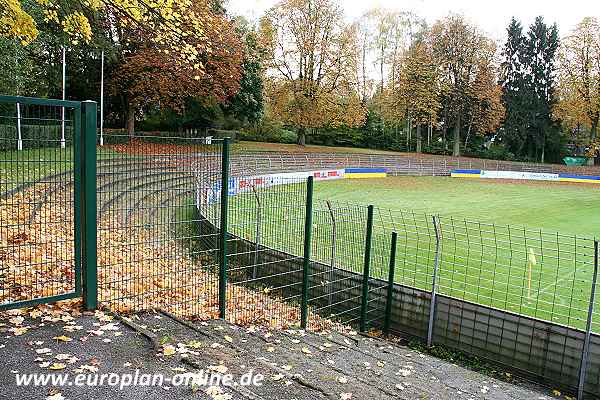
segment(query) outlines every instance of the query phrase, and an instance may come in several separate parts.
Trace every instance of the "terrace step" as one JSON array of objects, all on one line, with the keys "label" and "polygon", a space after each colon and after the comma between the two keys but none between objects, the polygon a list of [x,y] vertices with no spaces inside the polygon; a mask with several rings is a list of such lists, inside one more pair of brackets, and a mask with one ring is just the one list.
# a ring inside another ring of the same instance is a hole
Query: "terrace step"
[{"label": "terrace step", "polygon": [[256,327],[245,328],[220,320],[200,322],[189,322],[174,318],[168,313],[148,313],[135,316],[134,321],[152,333],[160,343],[175,345],[199,341],[201,345],[196,354],[189,354],[184,363],[205,369],[208,365],[225,365],[233,375],[239,375],[250,369],[266,376],[268,385],[250,388],[251,394],[237,393],[244,398],[257,398],[340,399],[343,393],[353,393],[352,399],[507,399],[545,399],[539,388],[529,385],[518,386],[468,370],[456,365],[417,352],[393,342],[352,333],[329,332],[311,333],[302,330],[270,331]]}]

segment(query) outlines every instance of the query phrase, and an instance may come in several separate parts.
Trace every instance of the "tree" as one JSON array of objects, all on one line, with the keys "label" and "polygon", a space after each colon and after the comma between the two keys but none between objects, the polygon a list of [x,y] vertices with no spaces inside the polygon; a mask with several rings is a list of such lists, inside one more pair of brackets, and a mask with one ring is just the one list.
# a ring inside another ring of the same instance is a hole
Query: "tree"
[{"label": "tree", "polygon": [[559,53],[560,75],[560,115],[566,119],[581,122],[581,114],[585,115],[587,121],[583,120],[589,128],[591,142],[596,139],[600,114],[600,24],[597,18],[584,18],[576,27],[562,42]]},{"label": "tree", "polygon": [[438,68],[434,63],[430,48],[424,42],[420,41],[414,44],[399,67],[397,74],[398,79],[394,85],[390,87],[388,110],[396,120],[406,117],[412,123],[416,124],[417,130],[417,152],[421,152],[422,147],[421,140],[421,127],[432,123],[436,118],[440,105],[438,74]]},{"label": "tree", "polygon": [[504,47],[501,80],[503,99],[506,110],[506,117],[500,138],[516,156],[545,161],[549,143],[554,148],[552,156],[558,159],[559,127],[555,106],[557,102],[556,91],[556,57],[558,46],[558,31],[556,25],[548,27],[540,16],[530,27],[527,35],[523,35],[520,23],[513,18],[507,30],[508,39]]},{"label": "tree", "polygon": [[244,37],[244,56],[242,66],[242,74],[240,82],[240,88],[236,95],[231,99],[230,104],[226,107],[226,111],[232,114],[243,123],[247,122],[254,123],[258,122],[262,118],[264,111],[264,101],[263,94],[264,90],[263,79],[263,60],[265,56],[264,51],[261,45],[256,31],[248,26],[247,22],[240,19],[236,23],[240,36]]},{"label": "tree", "polygon": [[0,4],[0,35],[6,38],[19,40],[24,45],[30,43],[37,35],[37,28],[32,16],[25,11],[22,6],[20,0],[3,0]]},{"label": "tree", "polygon": [[[171,46],[147,39],[152,33],[140,27],[130,30],[123,30],[119,40],[123,47],[122,60],[111,76],[111,84],[114,95],[122,95],[127,111],[127,128],[130,136],[134,135],[136,114],[150,107],[170,108],[182,113],[186,98],[195,97],[211,102],[223,103],[238,92],[242,69],[242,49],[241,42],[232,22],[227,20],[225,16],[214,14],[209,10],[194,9],[194,15],[201,14],[211,15],[212,23],[207,25],[203,33],[205,37],[202,41],[210,44],[204,51],[199,52],[193,60],[180,58],[180,53],[172,51]],[[195,3],[197,8],[208,7],[200,3]],[[182,29],[189,29],[183,25]]]},{"label": "tree", "polygon": [[298,143],[304,145],[308,131],[327,126],[358,125],[364,120],[365,112],[358,95],[356,73],[357,62],[356,33],[354,27],[347,25],[344,20],[341,8],[330,0],[284,0],[268,11],[261,23],[263,39],[268,48],[267,64],[270,81],[267,88],[273,110],[285,124],[295,126],[298,130]]},{"label": "tree", "polygon": [[[358,73],[360,85],[360,94],[363,104],[371,107],[371,113],[378,112],[382,126],[383,134],[387,125],[387,117],[389,113],[385,109],[391,100],[387,98],[390,92],[387,87],[395,87],[400,64],[406,52],[411,46],[415,39],[421,37],[425,29],[425,21],[411,12],[398,11],[381,8],[374,8],[362,15],[357,24],[360,52]],[[399,121],[394,120],[392,124],[398,127]]]},{"label": "tree", "polygon": [[535,155],[543,163],[546,158],[546,145],[549,139],[555,142],[559,133],[559,123],[553,119],[553,109],[557,102],[556,93],[556,75],[557,71],[556,60],[557,51],[559,46],[558,31],[556,24],[549,27],[544,22],[542,17],[538,17],[529,29],[527,41],[527,84],[532,95],[532,110],[530,117],[531,140],[529,144],[534,147],[529,152],[530,156]]},{"label": "tree", "polygon": [[469,118],[465,140],[465,148],[474,132],[482,136],[495,133],[502,124],[505,114],[505,109],[502,103],[502,90],[501,86],[497,84],[496,74],[491,65],[491,60],[482,60],[472,85],[468,88],[466,105],[468,118]]},{"label": "tree", "polygon": [[[493,70],[489,65],[495,50],[495,46],[493,42],[480,33],[476,27],[466,22],[462,16],[452,15],[436,22],[430,32],[428,40],[431,44],[433,57],[440,69],[440,76],[443,84],[447,89],[447,113],[454,118],[454,139],[453,154],[459,157],[461,141],[463,115],[467,110],[468,92],[482,68]],[[443,126],[447,126],[449,121],[446,117]]]},{"label": "tree", "polygon": [[527,61],[526,48],[526,40],[523,34],[521,23],[513,17],[507,29],[507,41],[503,48],[502,55],[504,59],[501,65],[500,82],[502,89],[502,100],[506,110],[506,114],[500,138],[513,154],[521,154],[528,138],[528,113],[529,95],[526,76],[526,65]]},{"label": "tree", "polygon": [[33,96],[38,95],[44,92],[42,87],[43,83],[42,77],[43,73],[40,68],[41,66],[33,62],[34,61],[30,54],[38,49],[33,46],[26,48],[22,46],[14,40],[0,37],[0,69],[3,73],[0,76],[0,93],[7,95],[18,95]]},{"label": "tree", "polygon": [[[179,53],[180,57],[194,62],[201,52],[211,51],[210,42],[206,33],[212,24],[219,22],[212,11],[220,7],[218,2],[158,0],[59,0],[53,1],[37,0],[43,9],[44,22],[54,24],[65,32],[73,45],[83,42],[89,42],[93,35],[89,14],[100,12],[111,15],[116,23],[116,29],[144,29],[149,33],[146,38],[163,47],[167,47],[173,52]],[[19,0],[3,0],[0,4],[0,36],[19,40],[25,45],[35,40],[39,33],[38,24]]]}]

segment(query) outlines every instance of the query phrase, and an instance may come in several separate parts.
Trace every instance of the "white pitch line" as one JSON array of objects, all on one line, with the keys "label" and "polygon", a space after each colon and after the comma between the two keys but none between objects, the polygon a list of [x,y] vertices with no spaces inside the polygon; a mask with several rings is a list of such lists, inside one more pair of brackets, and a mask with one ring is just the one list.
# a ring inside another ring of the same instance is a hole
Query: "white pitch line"
[{"label": "white pitch line", "polygon": [[[549,289],[554,286],[556,290],[561,282],[568,280],[571,274],[569,272],[568,277],[566,273],[563,277],[555,282],[549,284],[537,291],[536,295],[536,299],[540,300],[539,299],[539,296],[544,293]],[[559,299],[561,305],[565,305],[563,301],[563,297],[555,292],[554,296]]]}]

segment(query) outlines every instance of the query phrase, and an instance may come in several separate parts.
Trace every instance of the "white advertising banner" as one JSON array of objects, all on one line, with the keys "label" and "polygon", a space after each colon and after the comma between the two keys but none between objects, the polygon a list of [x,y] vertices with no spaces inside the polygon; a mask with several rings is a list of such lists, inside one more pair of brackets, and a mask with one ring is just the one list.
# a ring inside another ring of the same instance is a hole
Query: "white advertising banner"
[{"label": "white advertising banner", "polygon": [[[290,183],[294,180],[306,179],[312,175],[316,181],[343,179],[345,176],[345,169],[333,169],[331,170],[323,170],[298,172],[280,173],[238,178],[230,178],[229,187],[229,195],[233,196],[239,193],[252,190],[252,188],[263,188]],[[208,188],[204,190],[197,188],[196,201],[198,209],[203,201],[206,204],[211,204],[218,201],[220,197],[221,187],[221,182],[216,182],[212,188]]]},{"label": "white advertising banner", "polygon": [[527,180],[554,181],[559,181],[559,174],[547,173],[520,172],[518,171],[486,171],[482,170],[480,173],[480,178],[495,179],[504,179]]}]

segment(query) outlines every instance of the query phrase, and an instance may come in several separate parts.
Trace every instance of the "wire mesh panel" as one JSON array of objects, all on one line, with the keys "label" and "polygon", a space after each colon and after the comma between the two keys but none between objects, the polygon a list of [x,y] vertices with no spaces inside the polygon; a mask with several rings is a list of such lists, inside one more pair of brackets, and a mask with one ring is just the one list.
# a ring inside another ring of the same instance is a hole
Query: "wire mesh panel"
[{"label": "wire mesh panel", "polygon": [[588,311],[594,262],[594,240],[516,227],[487,224],[461,219],[441,217],[442,238],[442,256],[439,274],[439,292],[452,297],[576,328],[585,328]]},{"label": "wire mesh panel", "polygon": [[231,284],[227,289],[228,319],[240,324],[265,324],[275,327],[286,327],[297,325],[300,320],[300,309],[299,305],[302,293],[302,270],[306,189],[306,178],[265,177],[233,178],[230,185],[235,193],[229,200],[229,235],[228,245],[229,263],[227,280]]},{"label": "wire mesh panel", "polygon": [[393,232],[398,232],[398,237],[396,263],[396,273],[395,282],[404,285],[420,289],[431,290],[432,282],[436,239],[432,215],[413,211],[382,209],[376,209],[375,229],[377,233],[388,236]]},{"label": "wire mesh panel", "polygon": [[74,297],[80,295],[79,270],[76,254],[77,248],[74,240],[76,223],[75,211],[76,187],[75,161],[76,145],[73,138],[79,135],[81,127],[81,111],[79,103],[23,98],[0,97],[0,309]]},{"label": "wire mesh panel", "polygon": [[184,138],[169,136],[148,136],[133,138],[123,135],[108,134],[97,161],[98,247],[99,300],[116,311],[128,311],[159,308],[182,315],[193,315],[200,318],[211,318],[218,315],[216,261],[218,250],[215,231],[206,218],[219,218],[219,215],[202,215],[203,206],[215,201],[216,186],[221,180],[221,142],[206,144],[204,139]]},{"label": "wire mesh panel", "polygon": [[[326,201],[316,201],[313,213],[313,222],[311,282],[310,304],[314,311],[335,321],[345,324],[357,324],[359,320],[362,288],[361,276],[364,258],[365,230],[367,215],[367,208],[338,202]],[[311,327],[315,328],[315,322],[311,321]]]}]

